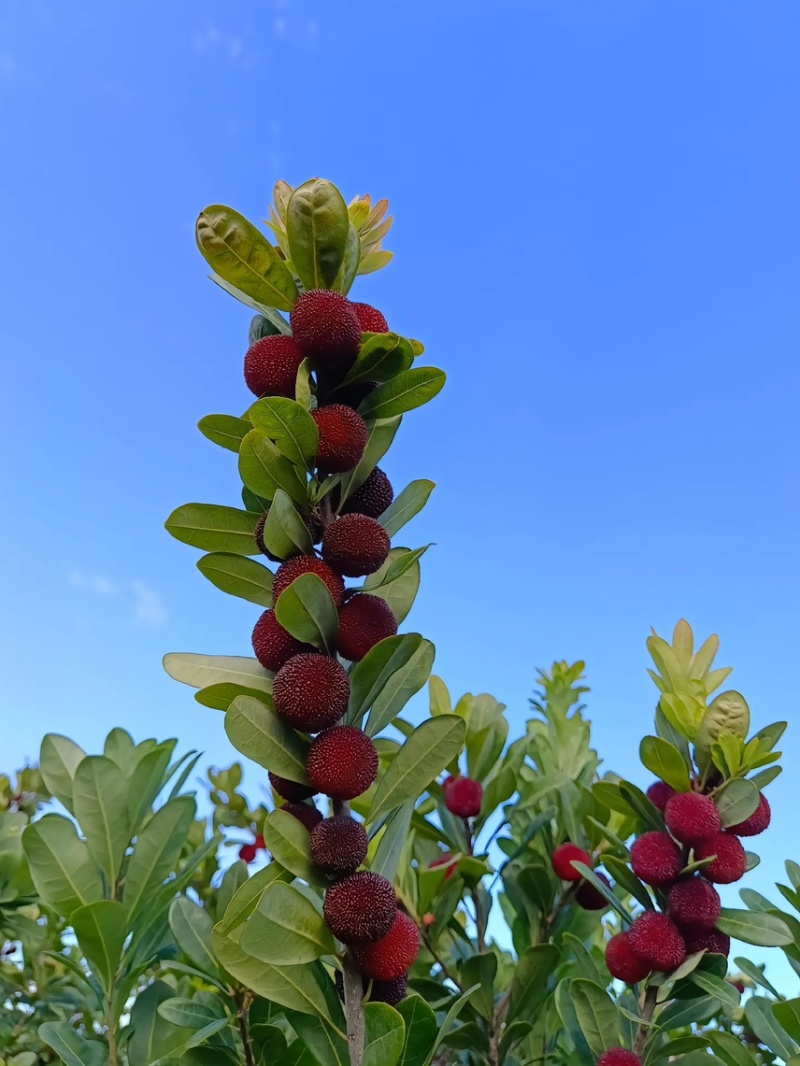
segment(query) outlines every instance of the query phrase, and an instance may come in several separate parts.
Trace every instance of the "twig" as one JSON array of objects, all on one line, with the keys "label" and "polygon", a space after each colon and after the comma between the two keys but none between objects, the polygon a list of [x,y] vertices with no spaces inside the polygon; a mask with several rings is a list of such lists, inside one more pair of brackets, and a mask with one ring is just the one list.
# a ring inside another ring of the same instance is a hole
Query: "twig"
[{"label": "twig", "polygon": [[657,1002],[658,989],[654,986],[649,986],[646,991],[642,1009],[641,1020],[637,1034],[634,1043],[633,1052],[641,1058],[644,1052],[648,1038],[651,1023]]},{"label": "twig", "polygon": [[464,989],[460,982],[449,970],[446,964],[434,947],[429,937],[426,932],[422,929],[421,934],[426,947],[440,968],[445,977],[453,983],[463,993]]},{"label": "twig", "polygon": [[351,1066],[362,1066],[363,1062],[365,1042],[365,1016],[363,1002],[363,989],[362,976],[352,956],[347,951],[343,958],[343,979],[347,1028],[347,1037]]},{"label": "twig", "polygon": [[240,1033],[242,1039],[246,1066],[257,1066],[249,1030],[249,1013],[253,995],[248,990],[242,993],[237,993],[235,999],[238,1009],[237,1019]]}]

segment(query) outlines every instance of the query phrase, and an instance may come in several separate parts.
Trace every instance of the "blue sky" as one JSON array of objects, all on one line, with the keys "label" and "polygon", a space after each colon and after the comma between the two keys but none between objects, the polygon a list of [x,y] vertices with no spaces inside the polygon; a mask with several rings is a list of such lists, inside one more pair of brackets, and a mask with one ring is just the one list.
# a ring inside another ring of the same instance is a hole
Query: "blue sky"
[{"label": "blue sky", "polygon": [[219,594],[194,569],[196,553],[167,536],[162,521],[180,502],[238,502],[234,461],[193,429],[206,412],[240,412],[249,402],[240,371],[250,314],[208,283],[193,237],[194,218],[206,203],[228,202],[256,221],[266,213],[274,180],[326,176],[350,196],[365,192],[392,200],[394,264],[355,290],[385,311],[393,328],[421,339],[450,382],[435,404],[409,417],[387,468],[396,485],[424,476],[439,483],[432,503],[408,531],[414,545],[434,540],[412,624],[438,645],[437,669],[453,691],[489,691],[508,704],[513,729],[523,723],[536,669],[557,658],[586,659],[596,744],[608,767],[647,783],[636,756],[655,704],[644,644],[651,625],[664,634],[684,615],[702,636],[715,630],[758,724],[789,718],[785,775],[769,790],[776,814],[753,885],[765,889],[777,878],[796,822],[793,786],[800,760],[796,674],[800,569],[797,565],[798,465],[799,10],[794,0],[656,3],[645,0],[533,0],[447,3],[290,0],[65,5],[51,0],[8,0],[0,15],[0,184],[5,209],[0,260],[4,526],[0,535],[4,567],[0,644],[4,769],[36,754],[42,733],[60,730],[92,750],[113,724],[145,735],[175,735],[220,765],[232,757],[218,716],[161,672],[161,655],[170,649],[246,655],[257,608]]}]

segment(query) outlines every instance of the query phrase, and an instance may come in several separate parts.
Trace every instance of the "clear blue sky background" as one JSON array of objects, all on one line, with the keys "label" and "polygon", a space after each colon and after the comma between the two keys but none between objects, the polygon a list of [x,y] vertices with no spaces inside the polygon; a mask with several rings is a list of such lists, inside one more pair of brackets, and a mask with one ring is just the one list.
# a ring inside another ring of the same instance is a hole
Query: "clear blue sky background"
[{"label": "clear blue sky background", "polygon": [[430,476],[439,486],[430,507],[408,531],[414,544],[437,542],[425,560],[423,591],[410,621],[439,645],[437,669],[455,693],[489,690],[507,703],[514,730],[522,728],[536,668],[559,658],[586,659],[596,744],[608,766],[647,784],[637,760],[638,738],[650,730],[654,700],[644,644],[650,625],[665,633],[684,615],[702,636],[716,630],[759,724],[787,717],[786,774],[769,791],[777,813],[752,884],[767,891],[796,845],[798,600],[798,233],[800,9],[795,1],[503,0],[475,1],[270,0],[138,2],[7,0],[0,13],[1,290],[3,579],[0,650],[3,768],[34,756],[45,730],[65,731],[93,751],[113,724],[204,749],[209,763],[232,759],[220,719],[162,673],[160,658],[167,649],[246,654],[257,609],[216,592],[194,569],[195,552],[171,540],[162,523],[174,506],[190,500],[237,503],[236,463],[193,429],[206,412],[240,412],[249,401],[240,372],[250,314],[211,285],[193,241],[193,219],[208,202],[229,202],[256,221],[266,213],[274,180],[327,176],[349,196],[364,191],[393,201],[395,262],[355,291],[384,309],[393,327],[426,342],[429,359],[449,372],[449,386],[436,403],[409,418],[387,467],[396,484]]}]

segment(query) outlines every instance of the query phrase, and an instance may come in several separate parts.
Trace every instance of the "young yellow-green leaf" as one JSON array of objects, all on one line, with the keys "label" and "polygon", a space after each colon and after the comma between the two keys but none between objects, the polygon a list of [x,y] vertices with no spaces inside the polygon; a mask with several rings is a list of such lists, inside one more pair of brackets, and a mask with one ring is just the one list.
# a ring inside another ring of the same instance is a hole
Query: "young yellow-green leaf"
[{"label": "young yellow-green leaf", "polygon": [[672,693],[666,692],[661,698],[659,706],[669,722],[678,732],[681,736],[690,741],[694,740],[699,726],[705,711],[704,705],[696,698],[684,693]]},{"label": "young yellow-green leaf", "polygon": [[338,189],[330,181],[314,178],[295,189],[290,198],[286,210],[285,224],[291,260],[297,273],[306,289],[329,289],[333,286],[344,260],[348,242],[350,223],[347,205]]},{"label": "young yellow-green leaf", "polygon": [[719,811],[723,827],[727,828],[738,825],[752,815],[759,806],[760,796],[758,788],[750,781],[739,778],[726,782],[714,795],[714,801]]},{"label": "young yellow-green leaf", "polygon": [[200,558],[196,564],[201,573],[215,586],[226,593],[267,608],[272,606],[272,591],[274,575],[266,566],[242,555],[226,552],[213,552]]},{"label": "young yellow-green leaf", "polygon": [[290,312],[298,297],[298,290],[290,272],[277,252],[253,225],[233,209],[220,205],[211,205],[200,214],[196,227],[196,238],[199,249],[213,270],[223,279],[260,304]]},{"label": "young yellow-green leaf", "polygon": [[719,694],[709,706],[698,725],[695,741],[695,750],[699,765],[703,770],[710,762],[712,745],[720,739],[721,734],[729,733],[737,737],[746,738],[750,725],[750,712],[747,702],[740,693],[732,690]]},{"label": "young yellow-green leaf", "polygon": [[247,413],[247,418],[253,427],[263,430],[271,440],[275,442],[279,450],[291,463],[301,467],[310,467],[317,454],[319,443],[319,432],[315,421],[306,408],[295,400],[284,397],[267,397],[259,400],[251,406]]},{"label": "young yellow-green leaf", "polygon": [[344,258],[332,287],[336,291],[346,295],[349,291],[358,273],[361,257],[361,241],[358,229],[350,222]]},{"label": "young yellow-green leaf", "polygon": [[272,707],[246,696],[239,696],[234,700],[225,716],[225,731],[232,744],[244,755],[268,770],[287,779],[307,784],[306,767],[308,744],[282,721]]},{"label": "young yellow-green leaf", "polygon": [[91,858],[85,841],[80,839],[74,824],[68,818],[55,814],[47,814],[36,822],[27,826],[23,833],[22,842],[37,893],[48,906],[67,918],[79,907],[103,898],[103,886],[99,871]]},{"label": "young yellow-green leaf", "polygon": [[368,426],[368,441],[362,458],[354,469],[341,477],[339,493],[340,508],[346,501],[365,481],[389,449],[401,423],[401,415],[393,418],[376,421]]},{"label": "young yellow-green leaf", "polygon": [[312,884],[324,884],[325,880],[311,862],[309,847],[309,830],[291,814],[279,808],[270,812],[264,824],[263,833],[267,849],[274,859],[278,863],[292,874]]},{"label": "young yellow-green leaf", "polygon": [[86,755],[85,751],[68,738],[57,734],[47,734],[43,739],[40,752],[40,772],[47,788],[53,797],[59,801],[69,812],[73,814],[73,782],[78,767]]},{"label": "young yellow-green leaf", "polygon": [[195,800],[189,796],[179,796],[162,806],[153,816],[139,835],[127,868],[122,898],[129,920],[133,920],[152,899],[152,895],[163,883],[166,877],[173,872],[196,812]]},{"label": "young yellow-green leaf", "polygon": [[175,680],[198,689],[221,684],[238,684],[245,688],[255,690],[271,697],[272,689],[272,676],[253,658],[233,656],[214,656],[195,653],[168,653],[164,658],[163,663],[166,673]]},{"label": "young yellow-green leaf", "polygon": [[435,486],[432,481],[422,479],[413,482],[404,489],[379,519],[390,537],[394,537],[401,528],[424,508]]},{"label": "young yellow-green leaf", "polygon": [[442,390],[447,376],[441,369],[430,367],[417,367],[405,371],[383,384],[363,400],[359,408],[359,412],[365,420],[388,419],[422,406],[434,398]]},{"label": "young yellow-green leaf", "polygon": [[673,787],[678,792],[689,791],[691,785],[688,769],[681,753],[674,745],[659,737],[648,736],[643,739],[640,746],[640,758],[644,766],[651,771],[654,775]]},{"label": "young yellow-green leaf", "polygon": [[364,382],[386,382],[412,367],[414,356],[410,342],[393,332],[379,334],[369,333],[362,334],[362,342],[359,354],[341,385],[346,386]]},{"label": "young yellow-green leaf", "polygon": [[74,812],[86,841],[90,856],[105,874],[112,893],[131,834],[128,807],[128,781],[113,761],[103,756],[87,756],[77,768],[73,785]]},{"label": "young yellow-green leaf", "polygon": [[435,657],[435,647],[430,641],[423,639],[420,645],[407,662],[394,671],[386,680],[373,702],[372,707],[365,729],[369,736],[375,737],[393,721],[413,695],[422,689],[429,678]]},{"label": "young yellow-green leaf", "polygon": [[240,941],[241,949],[252,957],[272,965],[291,966],[306,964],[326,955],[334,954],[336,949],[333,937],[324,920],[321,912],[298,888],[276,881],[266,889],[256,909],[247,922]]},{"label": "young yellow-green leaf", "polygon": [[174,510],[164,525],[169,533],[178,540],[191,546],[212,552],[230,552],[243,556],[251,556],[260,553],[254,535],[259,516],[255,513],[230,507],[211,504],[186,504]]},{"label": "young yellow-green leaf", "polygon": [[288,495],[279,488],[269,509],[261,539],[271,554],[280,559],[285,559],[298,554],[311,554],[313,550],[312,538],[308,527],[298,513]]},{"label": "young yellow-green leaf", "polygon": [[329,653],[334,650],[338,631],[338,610],[329,590],[323,581],[315,574],[303,574],[286,588],[278,599],[275,610],[277,622],[301,643],[311,644]]},{"label": "young yellow-green leaf", "polygon": [[413,606],[421,582],[421,570],[419,559],[425,548],[414,552],[402,547],[392,549],[380,570],[366,579],[363,586],[363,590],[379,597],[387,602],[399,625],[405,621]]},{"label": "young yellow-green leaf", "polygon": [[238,452],[243,438],[252,428],[252,424],[245,419],[223,414],[207,415],[198,422],[198,429],[210,440],[229,451]]},{"label": "young yellow-green leaf", "polygon": [[91,965],[93,974],[97,977],[107,997],[111,995],[115,987],[124,944],[128,933],[128,926],[123,905],[115,900],[98,900],[79,908],[71,914],[71,923],[82,952]]},{"label": "young yellow-green leaf", "polygon": [[365,1022],[366,1030],[363,1062],[363,1066],[397,1066],[405,1045],[405,1023],[403,1017],[391,1006],[381,1003],[368,1003],[365,1008]]},{"label": "young yellow-green leaf", "polygon": [[417,727],[391,762],[387,771],[379,780],[373,800],[369,821],[373,822],[384,811],[392,810],[411,798],[419,795],[460,752],[464,743],[466,729],[463,720],[455,715],[446,715],[428,720]]},{"label": "young yellow-green leaf", "polygon": [[[308,486],[303,472],[283,455],[263,429],[252,429],[243,440],[239,454],[239,473],[246,487],[263,498],[272,500],[279,488],[284,490],[294,501],[303,505],[308,506]],[[259,550],[254,542],[254,551],[241,554],[254,554]],[[253,526],[253,531],[258,520],[256,516]]]},{"label": "young yellow-green leaf", "polygon": [[765,947],[779,947],[793,943],[793,937],[788,925],[775,915],[756,911],[723,908],[716,926],[719,930],[745,943]]}]

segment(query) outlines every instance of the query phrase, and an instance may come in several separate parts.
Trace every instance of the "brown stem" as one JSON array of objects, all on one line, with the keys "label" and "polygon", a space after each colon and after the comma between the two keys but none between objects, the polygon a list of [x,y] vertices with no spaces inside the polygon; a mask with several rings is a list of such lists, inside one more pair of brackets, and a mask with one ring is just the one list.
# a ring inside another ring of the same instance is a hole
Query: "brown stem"
[{"label": "brown stem", "polygon": [[510,991],[507,991],[500,1000],[495,1010],[491,1021],[490,1040],[490,1060],[491,1066],[500,1066],[500,1046],[505,1015],[507,1011],[510,998]]},{"label": "brown stem", "polygon": [[651,1023],[657,1002],[658,989],[654,986],[649,986],[646,991],[642,1008],[641,1020],[637,1034],[634,1043],[633,1052],[641,1058],[643,1056],[648,1039]]},{"label": "brown stem", "polygon": [[256,1061],[249,1030],[249,1013],[253,995],[248,991],[236,995],[235,1000],[238,1007],[237,1021],[244,1048],[245,1062],[246,1066],[256,1066]]},{"label": "brown stem", "polygon": [[343,977],[348,1046],[351,1066],[362,1066],[363,1062],[365,1042],[365,1015],[363,1001],[363,979],[354,959],[347,951],[343,958]]},{"label": "brown stem", "polygon": [[444,976],[448,979],[463,993],[464,989],[459,981],[449,970],[446,964],[436,950],[426,932],[422,929],[422,938],[427,949],[433,957],[435,961],[439,966]]}]

